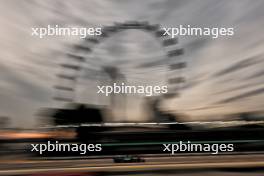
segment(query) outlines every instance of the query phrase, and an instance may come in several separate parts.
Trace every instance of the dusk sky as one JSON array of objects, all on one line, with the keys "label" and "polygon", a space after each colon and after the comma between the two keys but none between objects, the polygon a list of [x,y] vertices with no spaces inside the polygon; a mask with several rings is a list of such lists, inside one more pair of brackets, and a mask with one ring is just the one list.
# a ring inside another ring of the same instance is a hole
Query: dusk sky
[{"label": "dusk sky", "polygon": [[[264,0],[199,0],[195,1],[181,0],[81,0],[48,0],[44,1],[30,0],[11,0],[9,1],[0,1],[0,46],[1,50],[0,59],[0,116],[6,116],[11,117],[13,126],[30,128],[35,126],[38,122],[37,114],[38,110],[44,107],[52,107],[56,105],[52,99],[54,92],[53,86],[57,83],[56,75],[59,70],[58,63],[62,62],[65,51],[69,45],[80,42],[79,37],[55,37],[51,36],[41,39],[31,36],[31,27],[45,27],[49,25],[56,25],[84,27],[99,27],[129,20],[148,21],[152,24],[159,24],[165,27],[172,27],[180,25],[188,25],[202,27],[234,27],[234,36],[225,36],[214,39],[209,36],[179,36],[179,44],[186,52],[179,58],[187,62],[188,66],[182,73],[186,78],[186,83],[182,84],[181,96],[167,102],[165,108],[172,111],[186,113],[191,117],[185,121],[206,118],[213,121],[218,115],[245,111],[262,111],[264,106],[264,37],[263,33],[264,19]],[[93,57],[102,65],[116,63],[127,77],[139,84],[143,82],[151,84],[164,84],[165,66],[154,68],[137,69],[133,66],[154,61],[163,61],[164,51],[151,36],[143,32],[131,30],[123,32],[111,38],[97,48]],[[91,95],[96,94],[95,89],[89,89],[80,83],[79,93],[86,95],[89,103],[93,103],[94,99],[88,99]],[[131,114],[131,120],[137,120],[145,115],[139,110]],[[133,97],[129,100],[139,109],[140,102],[135,101]]]}]

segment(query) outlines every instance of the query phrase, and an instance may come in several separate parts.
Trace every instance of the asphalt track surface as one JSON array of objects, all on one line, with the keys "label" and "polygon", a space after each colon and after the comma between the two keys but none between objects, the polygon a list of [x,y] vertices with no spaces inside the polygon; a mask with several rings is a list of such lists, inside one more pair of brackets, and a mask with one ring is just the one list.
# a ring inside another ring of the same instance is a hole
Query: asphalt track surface
[{"label": "asphalt track surface", "polygon": [[[0,162],[0,175],[6,175],[4,176],[13,175],[27,174],[46,173],[64,173],[68,172],[73,173],[78,172],[127,172],[125,173],[134,172],[141,172],[170,171],[178,171],[182,172],[186,171],[203,170],[228,169],[241,169],[245,168],[250,169],[257,169],[261,171],[260,175],[264,175],[264,154],[238,154],[234,155],[207,155],[185,156],[143,156],[146,162],[140,163],[114,163],[112,159],[108,157],[103,158],[77,159],[73,159],[69,158],[65,159],[54,159],[50,160],[42,159],[6,159],[2,159]],[[191,174],[195,174],[195,172]]]}]

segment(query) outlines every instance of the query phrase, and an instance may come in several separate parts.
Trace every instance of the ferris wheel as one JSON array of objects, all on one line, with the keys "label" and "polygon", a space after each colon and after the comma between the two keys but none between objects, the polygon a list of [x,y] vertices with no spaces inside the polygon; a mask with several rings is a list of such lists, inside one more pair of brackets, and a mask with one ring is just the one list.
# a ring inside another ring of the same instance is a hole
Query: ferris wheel
[{"label": "ferris wheel", "polygon": [[[127,82],[131,79],[138,79],[136,74],[131,74],[131,72],[135,72],[135,70],[141,70],[137,73],[144,75],[145,74],[144,70],[151,68],[155,68],[155,72],[159,72],[161,67],[165,76],[162,78],[168,87],[168,93],[158,96],[164,100],[165,100],[179,96],[180,86],[184,83],[185,79],[182,75],[182,70],[186,67],[186,63],[181,56],[184,52],[180,46],[177,38],[172,38],[168,35],[165,32],[159,24],[150,24],[147,22],[129,21],[122,23],[115,23],[111,26],[106,26],[102,28],[102,34],[99,36],[88,37],[76,44],[72,45],[70,50],[65,55],[65,62],[60,64],[60,72],[57,76],[58,80],[56,85],[54,86],[55,92],[54,100],[59,104],[63,104],[79,102],[82,97],[82,91],[79,90],[79,87],[84,87],[88,93],[92,86],[94,87],[108,81],[108,83],[115,82]],[[160,47],[163,53],[163,56],[157,60],[151,60],[144,63],[133,64],[133,69],[122,68],[122,63],[127,62],[120,60],[116,61],[112,60],[108,62],[102,61],[106,58],[101,58],[96,55],[97,48],[111,38],[113,38],[117,33],[122,34],[123,31],[132,30],[140,30],[151,36],[161,47]],[[88,97],[89,97],[88,103],[92,103],[100,101],[94,90]],[[109,99],[110,104],[116,104],[117,98],[112,95]],[[79,80],[89,80],[89,83],[84,86],[78,86],[83,83]],[[153,77],[156,81],[160,82],[160,79]]]}]

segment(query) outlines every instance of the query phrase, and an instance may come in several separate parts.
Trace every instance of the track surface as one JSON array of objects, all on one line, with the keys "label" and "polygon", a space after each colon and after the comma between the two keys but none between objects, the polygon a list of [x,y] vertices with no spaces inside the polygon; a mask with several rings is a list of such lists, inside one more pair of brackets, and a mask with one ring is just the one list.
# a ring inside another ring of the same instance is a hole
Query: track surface
[{"label": "track surface", "polygon": [[[226,169],[257,168],[262,168],[264,172],[264,154],[241,154],[239,155],[219,155],[175,156],[172,157],[168,156],[158,156],[154,157],[148,156],[142,156],[147,161],[143,163],[113,163],[113,160],[110,158],[86,159],[73,159],[55,160],[57,159],[49,160],[36,160],[2,159],[0,162],[0,175],[8,175],[31,174],[38,173],[71,172],[134,172],[138,171],[142,172],[149,171],[166,171],[170,170],[177,171],[181,171],[222,169]],[[263,173],[260,175],[264,175]]]}]

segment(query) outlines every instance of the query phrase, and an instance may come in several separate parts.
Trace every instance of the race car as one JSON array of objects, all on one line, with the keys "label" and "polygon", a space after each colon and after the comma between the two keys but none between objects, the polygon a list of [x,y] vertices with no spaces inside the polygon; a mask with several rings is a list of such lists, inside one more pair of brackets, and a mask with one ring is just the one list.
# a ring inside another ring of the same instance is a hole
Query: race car
[{"label": "race car", "polygon": [[129,155],[125,155],[123,156],[117,156],[113,158],[114,163],[135,163],[140,162],[144,162],[146,161],[138,156]]}]

